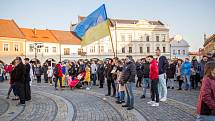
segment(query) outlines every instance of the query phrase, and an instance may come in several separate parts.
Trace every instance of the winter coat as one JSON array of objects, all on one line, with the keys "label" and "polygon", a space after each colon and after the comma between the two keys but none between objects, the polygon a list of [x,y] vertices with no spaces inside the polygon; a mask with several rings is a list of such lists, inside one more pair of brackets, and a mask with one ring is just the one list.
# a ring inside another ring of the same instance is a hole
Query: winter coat
[{"label": "winter coat", "polygon": [[97,72],[97,65],[96,64],[92,64],[91,67],[91,74],[96,74]]},{"label": "winter coat", "polygon": [[43,72],[43,71],[41,67],[35,67],[35,75],[37,76],[41,76]]},{"label": "winter coat", "polygon": [[91,78],[90,67],[86,66],[85,72],[86,70],[85,80],[86,82],[90,82],[91,80],[90,76]]},{"label": "winter coat", "polygon": [[157,59],[160,59],[158,61],[159,71],[159,75],[162,74],[166,73],[166,70],[168,66],[168,61],[165,56],[161,56]]},{"label": "winter coat", "polygon": [[105,73],[106,71],[106,76],[107,80],[113,80],[111,71],[113,70],[114,65],[108,64],[106,66]]},{"label": "winter coat", "polygon": [[14,82],[16,83],[20,83],[24,84],[25,80],[25,70],[26,72],[25,65],[23,63],[19,63],[14,69],[15,71]]},{"label": "winter coat", "polygon": [[142,78],[143,77],[143,73],[142,66],[140,63],[136,63],[136,68],[137,76],[138,78]]},{"label": "winter coat", "polygon": [[47,74],[49,78],[53,77],[53,70],[52,69],[48,69]]},{"label": "winter coat", "polygon": [[189,62],[184,62],[182,65],[181,69],[183,69],[181,71],[183,76],[187,75],[191,75],[191,63]]},{"label": "winter coat", "polygon": [[158,79],[159,79],[159,75],[158,62],[154,59],[153,59],[150,64],[150,68],[149,77],[152,81]]},{"label": "winter coat", "polygon": [[176,71],[176,65],[174,64],[170,64],[167,69],[166,74],[168,79],[173,79],[175,75]]},{"label": "winter coat", "polygon": [[123,68],[122,73],[122,81],[125,83],[130,82],[134,82],[135,83],[136,68],[136,67],[133,61],[129,61],[131,62],[126,63]]},{"label": "winter coat", "polygon": [[99,64],[98,67],[97,74],[98,72],[98,80],[102,80],[103,81],[105,76],[104,75],[105,69],[103,64]]},{"label": "winter coat", "polygon": [[25,67],[26,71],[25,76],[25,80],[26,82],[30,82],[31,80],[30,75],[30,71],[31,67],[30,64],[26,64]]},{"label": "winter coat", "polygon": [[60,64],[57,64],[58,73],[57,76],[59,77],[63,77],[62,68]]},{"label": "winter coat", "polygon": [[203,79],[201,88],[198,100],[197,107],[197,113],[201,115],[211,115],[215,116],[215,78],[213,77],[204,77]]},{"label": "winter coat", "polygon": [[146,62],[147,63],[143,63],[142,67],[143,73],[143,77],[145,78],[149,78],[150,67],[150,63]]},{"label": "winter coat", "polygon": [[200,77],[202,78],[204,76],[204,72],[205,64],[208,62],[206,61],[201,60],[200,65]]}]

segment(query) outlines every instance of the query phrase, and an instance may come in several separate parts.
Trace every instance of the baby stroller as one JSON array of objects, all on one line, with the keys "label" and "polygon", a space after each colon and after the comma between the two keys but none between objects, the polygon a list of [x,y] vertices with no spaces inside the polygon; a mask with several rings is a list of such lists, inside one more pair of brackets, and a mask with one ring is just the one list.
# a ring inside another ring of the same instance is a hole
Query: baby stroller
[{"label": "baby stroller", "polygon": [[76,78],[72,78],[72,76],[69,76],[68,79],[68,84],[71,89],[75,88],[73,87],[80,88],[82,87],[82,84],[86,74],[85,72],[82,72],[79,74],[78,75]]}]

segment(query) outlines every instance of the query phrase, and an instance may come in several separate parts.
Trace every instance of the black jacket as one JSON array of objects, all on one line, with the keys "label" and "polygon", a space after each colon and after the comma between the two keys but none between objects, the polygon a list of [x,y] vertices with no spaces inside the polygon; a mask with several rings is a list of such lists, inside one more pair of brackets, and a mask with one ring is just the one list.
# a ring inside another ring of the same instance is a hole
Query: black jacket
[{"label": "black jacket", "polygon": [[150,67],[150,63],[147,62],[142,64],[143,76],[145,78],[149,78]]},{"label": "black jacket", "polygon": [[107,64],[106,68],[105,72],[106,70],[106,76],[107,80],[113,80],[111,71],[113,70],[114,65],[108,64]]},{"label": "black jacket", "polygon": [[103,81],[104,80],[104,76],[105,68],[103,64],[99,64],[97,70],[98,76],[98,80],[102,80]]},{"label": "black jacket", "polygon": [[166,74],[167,74],[167,78],[170,79],[174,78],[176,71],[176,65],[174,64],[170,64],[167,69]]},{"label": "black jacket", "polygon": [[131,61],[127,63],[126,63],[123,68],[122,73],[122,80],[124,83],[131,82],[135,82],[136,68],[135,64],[133,64],[135,63]]},{"label": "black jacket", "polygon": [[25,73],[26,69],[25,71],[25,65],[22,63],[18,64],[14,69],[15,71],[15,75],[14,78],[15,76],[14,81],[16,83],[23,83],[24,85],[25,79]]},{"label": "black jacket", "polygon": [[25,75],[25,81],[27,82],[31,81],[30,74],[30,67],[31,69],[30,64],[26,64],[25,67],[26,72]]},{"label": "black jacket", "polygon": [[168,66],[168,62],[165,56],[160,56],[159,60],[158,61],[159,71],[159,75],[162,74],[166,73],[166,70]]},{"label": "black jacket", "polygon": [[136,63],[136,67],[137,77],[142,78],[143,77],[143,73],[142,66],[140,63]]}]

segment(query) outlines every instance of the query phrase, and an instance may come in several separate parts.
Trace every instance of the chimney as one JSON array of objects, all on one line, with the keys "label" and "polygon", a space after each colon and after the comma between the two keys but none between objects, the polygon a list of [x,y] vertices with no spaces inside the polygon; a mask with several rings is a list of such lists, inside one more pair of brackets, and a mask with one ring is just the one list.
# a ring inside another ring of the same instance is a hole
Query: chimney
[{"label": "chimney", "polygon": [[34,31],[34,36],[36,36],[37,32],[36,33],[36,28],[35,27],[33,33]]}]

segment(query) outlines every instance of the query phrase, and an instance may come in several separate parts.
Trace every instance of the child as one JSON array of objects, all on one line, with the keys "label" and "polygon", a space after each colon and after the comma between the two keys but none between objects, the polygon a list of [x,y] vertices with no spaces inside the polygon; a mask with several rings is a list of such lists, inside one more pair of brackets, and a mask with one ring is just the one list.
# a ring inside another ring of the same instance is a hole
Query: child
[{"label": "child", "polygon": [[[156,58],[155,60],[151,54],[150,56],[149,54],[148,59],[150,63],[150,70],[149,77],[151,80],[151,93],[152,101],[150,101],[147,103],[152,105],[150,106],[159,106],[159,100],[158,85],[159,80],[158,65],[158,61],[157,63]],[[155,100],[155,95],[156,97],[156,103]]]},{"label": "child", "polygon": [[91,80],[90,76],[91,76],[90,70],[90,66],[91,65],[87,64],[85,69],[86,73],[86,74],[84,82],[87,83],[87,87],[86,90],[88,90],[92,87],[90,86],[91,84]]},{"label": "child", "polygon": [[52,82],[53,72],[52,67],[48,67],[48,72],[47,70],[48,77],[49,83],[50,81],[50,86],[52,86]]}]

